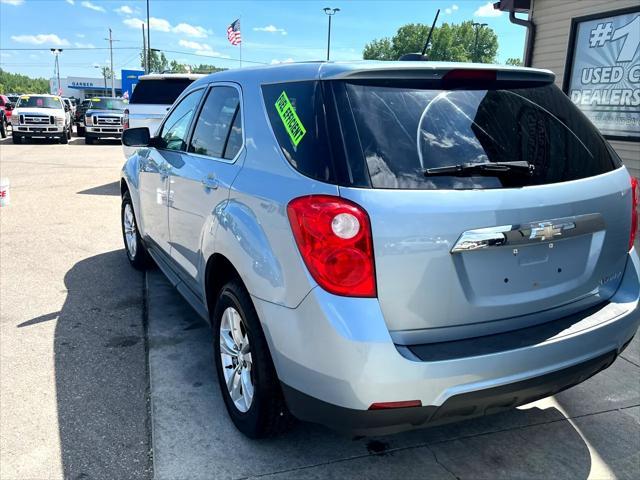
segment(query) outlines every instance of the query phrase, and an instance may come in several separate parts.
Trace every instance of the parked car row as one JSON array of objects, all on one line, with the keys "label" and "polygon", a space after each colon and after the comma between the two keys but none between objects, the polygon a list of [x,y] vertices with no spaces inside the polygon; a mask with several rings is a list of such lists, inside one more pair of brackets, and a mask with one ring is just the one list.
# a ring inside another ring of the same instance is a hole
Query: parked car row
[{"label": "parked car row", "polygon": [[34,138],[48,138],[55,139],[62,143],[67,143],[72,135],[74,123],[76,125],[78,136],[84,136],[86,144],[92,144],[97,140],[103,138],[120,138],[122,133],[124,110],[126,104],[123,99],[104,97],[95,97],[84,101],[77,107],[70,99],[52,95],[40,95],[22,95],[18,97],[16,106],[9,104],[8,113],[11,119],[13,143],[19,143]]}]

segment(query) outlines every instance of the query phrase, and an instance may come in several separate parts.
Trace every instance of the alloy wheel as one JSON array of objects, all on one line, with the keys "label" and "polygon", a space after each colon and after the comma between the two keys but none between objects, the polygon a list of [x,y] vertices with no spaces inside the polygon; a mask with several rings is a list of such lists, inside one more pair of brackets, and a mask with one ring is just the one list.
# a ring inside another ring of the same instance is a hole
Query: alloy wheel
[{"label": "alloy wheel", "polygon": [[243,413],[248,411],[251,406],[254,394],[254,386],[252,372],[252,356],[247,331],[240,314],[234,307],[227,307],[223,313],[220,325],[220,353],[225,381],[231,399],[238,410]]},{"label": "alloy wheel", "polygon": [[125,206],[123,216],[123,222],[125,237],[126,244],[128,253],[131,259],[135,258],[137,250],[137,230],[134,216],[132,207],[130,203],[127,203]]}]

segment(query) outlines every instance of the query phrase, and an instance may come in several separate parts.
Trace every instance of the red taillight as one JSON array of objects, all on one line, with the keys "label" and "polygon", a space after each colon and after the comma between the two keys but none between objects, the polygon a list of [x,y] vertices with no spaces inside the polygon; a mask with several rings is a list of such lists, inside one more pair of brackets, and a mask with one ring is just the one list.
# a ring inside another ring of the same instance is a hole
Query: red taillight
[{"label": "red taillight", "polygon": [[638,183],[638,179],[634,177],[631,177],[631,195],[632,199],[631,222],[631,228],[629,244],[629,251],[634,247],[638,226],[638,212],[639,198]]},{"label": "red taillight", "polygon": [[369,218],[365,210],[353,202],[337,197],[325,195],[312,195],[294,199],[289,204],[287,210],[292,229],[298,248],[309,271],[317,283],[326,290],[337,295],[356,297],[376,297],[376,287],[372,237]]},{"label": "red taillight", "polygon": [[369,410],[374,410],[393,409],[400,408],[421,407],[422,405],[421,400],[412,400],[410,401],[384,402],[374,403],[370,405]]},{"label": "red taillight", "polygon": [[129,127],[129,110],[125,108],[122,121],[123,125],[123,129],[128,129]]}]

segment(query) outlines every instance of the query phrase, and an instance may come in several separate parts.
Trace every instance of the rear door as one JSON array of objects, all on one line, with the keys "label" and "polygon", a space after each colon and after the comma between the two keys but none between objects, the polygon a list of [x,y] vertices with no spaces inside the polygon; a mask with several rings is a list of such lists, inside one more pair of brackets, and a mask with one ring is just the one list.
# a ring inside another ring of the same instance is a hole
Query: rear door
[{"label": "rear door", "polygon": [[[489,334],[547,321],[606,300],[616,291],[627,259],[631,213],[630,183],[628,174],[597,131],[555,86],[425,89],[412,84],[358,82],[336,85],[336,97],[351,104],[351,117],[341,116],[346,136],[358,139],[359,152],[370,174],[371,188],[340,188],[341,194],[363,206],[371,216],[379,301],[389,328],[399,343],[418,343]],[[502,162],[526,161],[535,167],[533,175],[517,172],[428,175],[426,169],[471,163]]]},{"label": "rear door", "polygon": [[238,85],[231,83],[214,83],[208,91],[195,124],[188,148],[182,155],[180,165],[173,165],[170,180],[170,200],[169,216],[172,258],[188,276],[185,280],[194,291],[198,291],[199,275],[203,273],[201,247],[205,237],[214,234],[217,226],[213,213],[218,205],[228,199],[230,187],[242,165],[243,143],[241,92]]},{"label": "rear door", "polygon": [[160,129],[157,146],[139,150],[140,164],[140,195],[142,206],[143,233],[169,256],[171,248],[169,241],[168,206],[171,200],[169,192],[169,175],[174,168],[180,168],[184,161],[182,155],[187,145],[187,136],[204,90],[200,89],[192,92],[185,96],[169,115]]}]

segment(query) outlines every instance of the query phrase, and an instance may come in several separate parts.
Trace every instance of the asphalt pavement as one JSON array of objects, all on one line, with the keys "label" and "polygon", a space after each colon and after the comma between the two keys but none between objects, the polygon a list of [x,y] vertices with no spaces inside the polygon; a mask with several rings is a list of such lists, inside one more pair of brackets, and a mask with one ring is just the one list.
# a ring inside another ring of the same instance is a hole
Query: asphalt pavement
[{"label": "asphalt pavement", "polygon": [[0,176],[10,178],[11,204],[0,209],[0,476],[1,480],[50,479],[147,479],[151,474],[150,437],[148,419],[148,388],[143,318],[143,275],[131,269],[123,251],[119,222],[120,204],[118,179],[123,158],[119,142],[85,147],[83,140],[75,137],[68,146],[41,141],[36,144],[12,145],[10,137],[0,142]]}]

